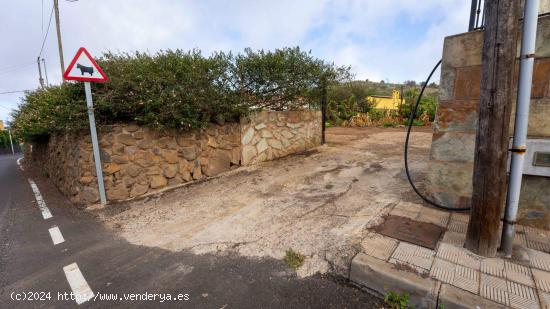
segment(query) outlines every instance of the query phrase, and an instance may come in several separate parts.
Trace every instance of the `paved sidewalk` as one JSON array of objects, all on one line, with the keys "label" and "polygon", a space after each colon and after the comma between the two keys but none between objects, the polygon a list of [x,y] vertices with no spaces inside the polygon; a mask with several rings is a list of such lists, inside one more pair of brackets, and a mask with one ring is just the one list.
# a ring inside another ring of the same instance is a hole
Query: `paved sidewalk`
[{"label": "paved sidewalk", "polygon": [[550,250],[550,239],[548,231],[517,225],[514,257],[510,259],[480,257],[463,248],[469,216],[465,214],[445,212],[411,203],[401,202],[392,209],[390,214],[437,225],[447,229],[434,251],[429,249],[371,232],[362,243],[362,251],[352,261],[350,280],[385,295],[388,291],[405,292],[411,293],[411,303],[418,307],[471,308],[495,308],[506,307],[526,309],[541,308],[550,308]]}]

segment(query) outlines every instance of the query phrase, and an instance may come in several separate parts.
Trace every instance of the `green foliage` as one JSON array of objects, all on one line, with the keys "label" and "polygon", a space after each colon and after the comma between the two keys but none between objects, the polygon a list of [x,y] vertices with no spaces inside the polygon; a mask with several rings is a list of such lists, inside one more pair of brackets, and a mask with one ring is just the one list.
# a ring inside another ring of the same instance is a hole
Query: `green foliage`
[{"label": "green foliage", "polygon": [[305,256],[291,249],[288,249],[283,260],[288,266],[294,270],[296,270],[303,265],[303,264],[305,260]]},{"label": "green foliage", "polygon": [[[6,148],[11,147],[9,136],[9,134],[7,130],[0,130],[0,148]],[[13,143],[15,144],[16,142],[14,139]]]},{"label": "green foliage", "polygon": [[[289,110],[319,105],[321,94],[320,88],[350,78],[349,67],[338,67],[318,59],[296,47],[279,49],[267,52],[262,50],[255,52],[249,49],[237,56],[220,52],[205,58],[198,49],[187,52],[179,50],[162,51],[154,55],[143,53],[105,54],[97,61],[110,79],[107,83],[93,85],[93,96],[96,120],[99,126],[120,122],[132,122],[158,129],[170,128],[184,130],[204,127],[210,122],[235,121],[253,109]],[[26,141],[54,133],[88,128],[87,111],[82,83],[67,82],[61,85],[26,93],[22,103],[13,115],[12,127],[15,133]]]},{"label": "green foliage", "polygon": [[386,304],[390,306],[390,308],[395,309],[400,309],[415,308],[409,305],[410,296],[407,292],[402,295],[392,291],[391,291],[385,296],[384,300]]}]

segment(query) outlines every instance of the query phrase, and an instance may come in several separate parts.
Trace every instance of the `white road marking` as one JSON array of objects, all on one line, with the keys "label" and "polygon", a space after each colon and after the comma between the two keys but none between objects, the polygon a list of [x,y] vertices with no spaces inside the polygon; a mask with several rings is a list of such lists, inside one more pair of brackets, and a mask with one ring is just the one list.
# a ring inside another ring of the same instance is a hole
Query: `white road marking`
[{"label": "white road marking", "polygon": [[54,245],[56,245],[64,242],[65,241],[63,236],[60,230],[56,225],[48,230],[52,239]]},{"label": "white road marking", "polygon": [[24,158],[22,157],[18,159],[16,160],[18,161],[16,161],[19,167],[22,171],[24,170],[23,166],[22,166],[20,161]]},{"label": "white road marking", "polygon": [[76,301],[79,305],[89,300],[94,297],[94,293],[89,286],[76,263],[71,263],[73,264],[68,265],[63,268],[65,275],[74,295]]},{"label": "white road marking", "polygon": [[44,219],[48,219],[52,217],[52,215],[43,198],[37,186],[33,180],[29,179],[28,180],[28,181],[34,193],[36,201]]}]

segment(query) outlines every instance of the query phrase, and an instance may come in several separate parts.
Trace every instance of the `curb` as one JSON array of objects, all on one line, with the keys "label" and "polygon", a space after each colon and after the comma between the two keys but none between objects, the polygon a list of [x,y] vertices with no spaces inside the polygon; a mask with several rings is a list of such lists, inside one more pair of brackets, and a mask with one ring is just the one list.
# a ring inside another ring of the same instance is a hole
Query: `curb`
[{"label": "curb", "polygon": [[410,296],[409,304],[417,308],[443,308],[447,309],[480,308],[508,308],[495,302],[490,301],[479,296],[427,277],[423,277],[410,271],[397,269],[395,265],[362,253],[354,257],[351,264],[350,275],[350,280],[356,284],[384,295],[391,291],[402,294],[407,292]]}]

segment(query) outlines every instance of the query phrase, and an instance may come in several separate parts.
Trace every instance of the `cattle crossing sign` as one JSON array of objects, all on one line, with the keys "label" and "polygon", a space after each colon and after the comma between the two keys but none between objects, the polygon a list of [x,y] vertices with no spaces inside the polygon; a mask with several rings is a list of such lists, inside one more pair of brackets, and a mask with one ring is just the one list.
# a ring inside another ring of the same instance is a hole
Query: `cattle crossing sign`
[{"label": "cattle crossing sign", "polygon": [[106,199],[100,155],[96,129],[91,87],[90,82],[105,82],[108,80],[105,74],[96,62],[84,47],[81,47],[77,52],[70,64],[62,75],[65,80],[70,80],[83,81],[84,83],[85,93],[88,111],[94,159],[95,163],[100,201],[102,205],[106,205]]},{"label": "cattle crossing sign", "polygon": [[73,59],[63,74],[63,78],[66,80],[72,80],[88,82],[106,82],[108,79],[104,73],[96,62],[85,48],[81,47],[77,52]]}]

